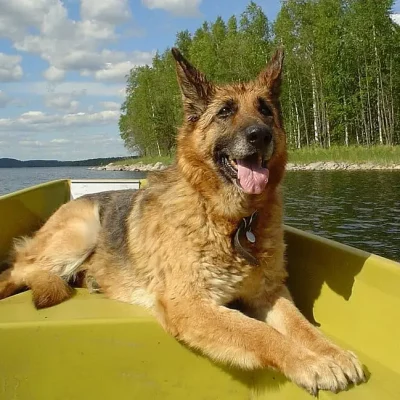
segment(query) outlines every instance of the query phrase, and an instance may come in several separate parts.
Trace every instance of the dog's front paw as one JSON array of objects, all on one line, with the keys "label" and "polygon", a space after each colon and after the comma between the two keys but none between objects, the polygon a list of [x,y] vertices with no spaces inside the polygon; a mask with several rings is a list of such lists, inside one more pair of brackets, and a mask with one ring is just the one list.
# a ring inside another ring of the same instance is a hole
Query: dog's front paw
[{"label": "dog's front paw", "polygon": [[286,376],[299,386],[305,389],[311,394],[316,396],[319,390],[328,390],[336,393],[346,389],[350,383],[343,368],[331,357],[321,356],[310,352],[305,354],[298,354],[297,359],[292,362],[287,363],[285,367],[285,371]]},{"label": "dog's front paw", "polygon": [[327,357],[333,360],[342,370],[345,374],[348,379],[355,384],[365,382],[365,374],[363,370],[362,365],[358,358],[353,352],[344,350],[337,346],[333,345],[323,351],[322,354]]}]

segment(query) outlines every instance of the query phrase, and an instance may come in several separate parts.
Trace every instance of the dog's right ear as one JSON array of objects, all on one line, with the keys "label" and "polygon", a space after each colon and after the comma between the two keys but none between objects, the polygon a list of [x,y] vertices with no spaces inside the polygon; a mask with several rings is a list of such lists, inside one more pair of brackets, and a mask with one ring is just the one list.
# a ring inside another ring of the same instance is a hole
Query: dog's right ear
[{"label": "dog's right ear", "polygon": [[176,61],[176,66],[178,81],[181,91],[183,99],[184,110],[187,118],[190,121],[197,121],[203,112],[204,112],[208,102],[212,95],[214,90],[213,85],[206,79],[205,75],[192,66],[183,56],[177,48],[172,48],[172,53]]},{"label": "dog's right ear", "polygon": [[271,59],[268,63],[265,69],[259,74],[258,81],[261,86],[268,88],[271,94],[276,95],[274,96],[279,97],[281,87],[283,66],[284,60],[284,51],[283,47],[279,47],[275,52]]}]

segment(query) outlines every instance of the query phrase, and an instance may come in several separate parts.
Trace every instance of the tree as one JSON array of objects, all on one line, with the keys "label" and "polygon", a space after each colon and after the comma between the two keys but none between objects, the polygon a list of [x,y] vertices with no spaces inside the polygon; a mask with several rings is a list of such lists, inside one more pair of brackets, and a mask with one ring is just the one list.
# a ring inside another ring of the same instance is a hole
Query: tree
[{"label": "tree", "polygon": [[[175,46],[212,80],[219,82],[247,81],[254,78],[264,66],[275,46],[284,45],[286,53],[282,105],[289,146],[298,148],[311,145],[316,146],[347,145],[400,144],[400,27],[391,20],[390,15],[394,0],[282,0],[282,8],[272,26],[263,11],[255,2],[251,1],[239,18],[232,16],[226,22],[219,16],[214,22],[205,22],[192,34],[187,30],[177,33]],[[127,97],[122,106],[119,124],[121,135],[128,149],[146,154],[164,155],[173,153],[176,133],[182,117],[180,92],[177,84],[174,62],[168,48],[162,53],[157,53],[151,65],[132,69],[127,79]]]}]

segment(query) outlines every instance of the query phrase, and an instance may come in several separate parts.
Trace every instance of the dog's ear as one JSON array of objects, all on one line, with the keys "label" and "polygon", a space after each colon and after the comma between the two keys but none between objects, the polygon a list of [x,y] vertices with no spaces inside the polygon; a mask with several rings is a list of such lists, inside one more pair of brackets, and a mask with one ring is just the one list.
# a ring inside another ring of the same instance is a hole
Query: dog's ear
[{"label": "dog's ear", "polygon": [[176,66],[178,81],[183,98],[184,111],[189,121],[195,121],[199,118],[206,108],[208,100],[212,95],[214,89],[212,84],[208,82],[204,74],[203,74],[190,64],[183,56],[177,48],[172,48],[172,53],[176,61]]},{"label": "dog's ear", "polygon": [[279,96],[281,87],[282,78],[282,74],[284,59],[284,52],[283,47],[279,47],[274,54],[270,60],[267,64],[266,68],[259,74],[258,78],[258,82],[261,86],[265,87],[269,90],[272,95]]}]

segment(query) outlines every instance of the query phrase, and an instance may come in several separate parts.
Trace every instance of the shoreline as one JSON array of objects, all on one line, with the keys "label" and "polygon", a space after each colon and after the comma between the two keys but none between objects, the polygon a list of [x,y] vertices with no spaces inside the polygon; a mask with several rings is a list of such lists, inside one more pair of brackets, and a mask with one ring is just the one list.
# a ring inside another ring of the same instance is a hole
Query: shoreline
[{"label": "shoreline", "polygon": [[[322,161],[320,162],[314,162],[305,164],[295,163],[288,163],[286,167],[286,171],[363,171],[379,170],[382,171],[393,171],[397,170],[400,171],[400,164],[393,164],[385,165],[375,164],[370,162],[366,163],[352,163],[328,161]],[[136,164],[126,165],[115,165],[111,163],[105,166],[92,167],[88,167],[89,170],[114,171],[125,171],[142,172],[159,171],[164,169],[169,166],[159,162],[152,164],[144,164],[140,162]]]}]

